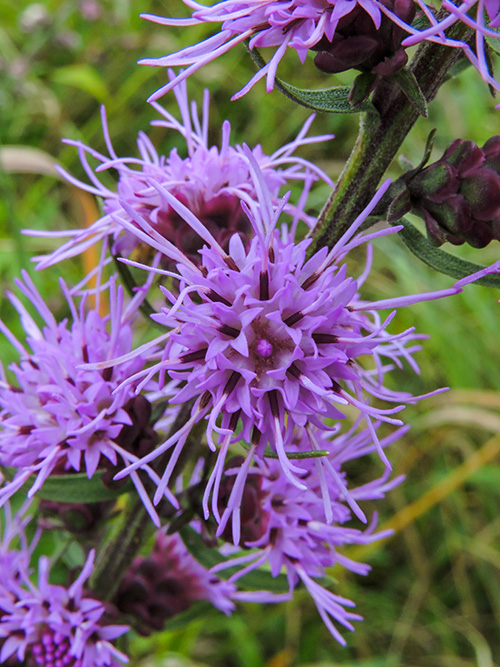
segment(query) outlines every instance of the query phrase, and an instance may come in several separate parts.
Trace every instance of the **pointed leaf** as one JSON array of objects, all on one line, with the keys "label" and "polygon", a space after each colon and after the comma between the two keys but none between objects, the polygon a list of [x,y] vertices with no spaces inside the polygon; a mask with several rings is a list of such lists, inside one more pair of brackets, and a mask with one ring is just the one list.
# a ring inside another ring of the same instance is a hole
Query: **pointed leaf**
[{"label": "pointed leaf", "polygon": [[[458,76],[467,69],[472,66],[470,60],[464,56],[457,61],[449,70],[444,80],[445,81]],[[499,49],[500,47],[500,38],[499,40]]]},{"label": "pointed leaf", "polygon": [[[134,489],[131,481],[118,488],[109,489],[102,482],[103,473],[96,473],[90,480],[84,472],[66,475],[54,475],[47,478],[42,486],[36,493],[36,497],[57,502],[76,503],[92,503],[115,499],[119,496]],[[3,467],[2,471],[9,480],[13,479],[18,470],[11,467]],[[27,494],[35,479],[33,475],[21,488],[18,492]]]},{"label": "pointed leaf", "polygon": [[[276,77],[275,81],[275,85],[286,97],[299,104],[315,111],[331,113],[356,113],[370,111],[374,113],[375,109],[371,103],[367,102],[361,104],[355,108],[350,104],[349,100],[350,88],[347,86],[338,86],[327,89],[315,90],[304,89],[298,88]],[[254,63],[260,68],[264,67],[266,63],[256,48],[250,50],[247,45],[247,49]]]},{"label": "pointed leaf", "polygon": [[387,221],[392,223],[399,220],[410,211],[412,206],[410,194],[407,188],[405,186],[400,193],[395,197],[389,206],[387,213]]},{"label": "pointed leaf", "polygon": [[[323,457],[328,456],[330,452],[326,450],[315,450],[317,451],[301,452],[295,452],[287,453],[287,458],[290,459],[299,460]],[[267,458],[278,459],[279,457],[275,452],[271,450],[268,444],[263,454],[263,458]],[[243,441],[239,443],[242,447],[248,451],[250,450],[250,445]]]},{"label": "pointed leaf", "polygon": [[[120,261],[120,256],[113,255],[114,264],[117,271],[123,284],[132,299],[136,294],[136,289],[138,286],[132,274],[128,265]],[[145,298],[139,306],[139,310],[153,327],[160,329],[164,332],[166,328],[149,317],[153,314],[157,313],[150,304],[148,300]]]},{"label": "pointed leaf", "polygon": [[373,74],[368,72],[363,72],[355,78],[349,97],[349,101],[353,108],[356,108],[366,101],[370,94],[374,83],[377,77]]},{"label": "pointed leaf", "polygon": [[421,90],[417,80],[413,73],[406,69],[402,69],[389,77],[386,77],[396,82],[402,91],[421,116],[427,118],[428,113],[427,108],[427,101]]},{"label": "pointed leaf", "polygon": [[[430,243],[427,238],[420,233],[407,219],[403,219],[404,229],[399,232],[398,235],[415,256],[428,265],[441,273],[451,276],[457,279],[464,278],[486,267],[484,267],[462,259],[437,248]],[[493,273],[485,276],[477,280],[474,284],[490,287],[500,288],[500,274]]]},{"label": "pointed leaf", "polygon": [[495,53],[500,55],[500,29],[497,29],[489,27],[490,31],[498,32],[498,37],[494,37],[490,35],[486,35],[486,41],[488,45]]}]

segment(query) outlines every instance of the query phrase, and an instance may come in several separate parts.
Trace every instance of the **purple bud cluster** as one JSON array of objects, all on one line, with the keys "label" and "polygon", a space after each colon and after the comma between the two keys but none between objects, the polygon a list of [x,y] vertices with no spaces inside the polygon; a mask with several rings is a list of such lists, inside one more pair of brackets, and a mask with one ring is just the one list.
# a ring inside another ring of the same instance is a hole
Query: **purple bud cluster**
[{"label": "purple bud cluster", "polygon": [[[401,43],[405,35],[404,30],[383,13],[379,26],[375,25],[369,13],[360,5],[356,5],[354,9],[340,19],[332,39],[323,38],[311,49],[318,52],[313,61],[319,69],[328,73],[337,73],[351,69],[355,69],[375,75],[388,76],[397,72],[407,64],[408,57]],[[411,24],[415,16],[416,6],[413,0],[384,0],[383,5],[406,24]]]},{"label": "purple bud cluster", "polygon": [[231,598],[236,586],[219,579],[208,571],[191,556],[178,535],[169,535],[164,530],[158,531],[150,556],[136,558],[126,573],[116,597],[116,604],[119,610],[135,618],[134,626],[143,635],[162,630],[167,620],[188,609],[194,602],[205,600],[210,602],[218,609],[228,614],[235,608]]},{"label": "purple bud cluster", "polygon": [[494,240],[500,240],[500,136],[493,136],[480,149],[474,142],[457,139],[448,147],[440,159],[408,179],[404,178],[410,198],[409,204],[415,212],[424,219],[429,239],[438,246],[447,241],[456,245],[467,243],[475,247],[482,248]]}]

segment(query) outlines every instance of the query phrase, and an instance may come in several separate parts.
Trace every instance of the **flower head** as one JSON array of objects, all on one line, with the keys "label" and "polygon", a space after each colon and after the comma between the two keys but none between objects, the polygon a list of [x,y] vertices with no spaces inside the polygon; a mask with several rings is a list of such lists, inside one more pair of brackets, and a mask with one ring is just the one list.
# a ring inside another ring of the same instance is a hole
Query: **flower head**
[{"label": "flower head", "polygon": [[4,639],[0,652],[0,664],[15,655],[19,661],[33,667],[115,667],[129,660],[111,642],[128,630],[128,626],[106,623],[106,607],[99,601],[85,595],[84,584],[92,572],[94,555],[92,550],[79,576],[69,588],[49,583],[49,560],[45,557],[40,558],[38,587],[29,580],[27,570],[22,566],[11,580],[0,582],[0,638]]},{"label": "flower head", "polygon": [[[0,385],[0,465],[15,468],[14,478],[0,489],[0,503],[8,498],[32,476],[37,477],[28,495],[33,495],[50,475],[85,470],[89,479],[106,462],[116,467],[119,461],[129,463],[138,459],[119,439],[123,428],[131,424],[132,406],[138,402],[129,380],[144,366],[144,358],[136,353],[118,368],[103,372],[81,369],[80,365],[85,362],[96,362],[130,353],[132,342],[131,321],[137,305],[137,299],[125,307],[122,289],[111,286],[109,294],[111,308],[108,316],[102,317],[96,309],[85,310],[87,299],[83,298],[77,311],[73,297],[62,281],[61,286],[72,315],[72,322],[55,320],[27,273],[23,273],[24,281],[17,281],[17,286],[43,318],[44,326],[40,328],[14,293],[7,295],[18,311],[27,335],[26,344],[19,342],[0,321],[0,329],[20,353],[20,362],[9,367],[17,380],[18,386],[12,386],[4,373]],[[138,491],[146,499],[142,483],[138,477],[133,477]]]},{"label": "flower head", "polygon": [[[309,50],[317,50],[319,44],[336,42],[338,29],[344,27],[352,12],[361,12],[365,23],[373,26],[372,33],[380,30],[384,17],[398,25],[398,51],[405,52],[400,47],[402,31],[419,33],[410,27],[415,10],[411,8],[402,10],[402,2],[395,3],[376,0],[283,0],[225,0],[208,7],[191,0],[183,0],[194,11],[191,19],[170,19],[146,14],[145,18],[160,24],[186,26],[207,23],[220,23],[221,27],[219,32],[198,44],[167,56],[155,59],[144,59],[141,63],[156,66],[179,66],[187,68],[174,79],[152,95],[149,100],[157,99],[167,92],[176,83],[242,42],[247,41],[250,49],[257,47],[278,47],[269,61],[233,99],[245,94],[257,81],[266,76],[268,92],[273,88],[278,65],[288,48],[295,50],[303,63]],[[387,42],[386,49],[390,50],[394,47],[393,36],[387,35],[387,25],[380,34]],[[422,1],[410,3],[416,8],[421,7],[427,13],[431,13]],[[362,45],[358,44],[364,54],[367,45],[364,40]],[[356,50],[356,45],[352,42],[352,48]],[[379,46],[377,52],[381,55]]]},{"label": "flower head", "polygon": [[[359,280],[348,276],[343,259],[353,247],[393,231],[389,229],[358,237],[355,232],[383,194],[383,189],[330,252],[325,247],[306,261],[307,240],[295,243],[285,229],[277,231],[277,224],[286,199],[277,210],[268,197],[258,167],[254,162],[254,172],[261,194],[258,216],[247,209],[255,235],[247,250],[237,235],[232,236],[227,254],[190,211],[157,184],[159,191],[205,241],[200,267],[179,256],[177,290],[161,289],[171,305],[152,317],[166,328],[168,338],[162,350],[150,358],[158,362],[144,372],[146,380],[158,371],[160,378],[174,379],[181,386],[172,403],[192,403],[190,420],[152,452],[120,473],[117,478],[144,465],[169,449],[173,449],[155,500],[159,500],[194,423],[207,418],[207,442],[214,450],[213,433],[217,434],[220,455],[208,489],[218,487],[224,459],[232,441],[245,441],[251,445],[244,469],[255,455],[263,458],[267,445],[277,454],[287,479],[302,490],[307,485],[300,479],[304,470],[286,457],[296,427],[328,429],[332,420],[344,419],[343,406],[352,405],[363,417],[370,429],[373,418],[400,425],[401,421],[392,415],[417,398],[389,390],[384,384],[385,373],[405,359],[418,371],[411,356],[417,336],[412,329],[395,335],[386,330],[396,311],[382,321],[377,311],[456,293],[458,288],[371,303],[362,300],[358,290],[370,267]],[[137,226],[127,227],[160,250],[164,247],[153,235],[149,222],[128,208]],[[372,397],[396,403],[396,407],[384,408],[372,406]],[[112,360],[88,366],[99,370],[117,363]],[[318,449],[314,436],[310,437],[309,452]],[[379,455],[389,464],[380,446]]]},{"label": "flower head", "polygon": [[153,631],[161,631],[166,621],[176,615],[188,609],[194,602],[205,600],[210,602],[218,609],[228,614],[235,608],[231,598],[236,586],[221,580],[209,572],[190,555],[178,534],[167,535],[165,530],[161,530],[157,534],[152,552],[149,556],[136,558],[126,573],[116,597],[116,605],[121,612],[133,614],[139,622],[138,629],[142,634],[149,634]]},{"label": "flower head", "polygon": [[[238,495],[236,490],[240,467],[239,462],[228,462],[222,484],[231,489],[229,504],[238,498],[238,514],[259,527],[258,531],[242,532],[240,546],[250,551],[236,554],[211,570],[216,573],[237,566],[238,571],[229,578],[229,583],[235,583],[247,573],[267,563],[274,578],[282,572],[286,573],[291,595],[297,584],[302,583],[311,595],[323,620],[334,637],[345,646],[345,641],[333,623],[332,619],[350,630],[354,629],[351,622],[363,617],[346,610],[355,604],[327,590],[314,579],[325,576],[327,568],[340,565],[358,574],[368,574],[369,566],[355,562],[344,556],[338,549],[349,544],[364,544],[389,536],[391,531],[375,533],[376,516],[364,532],[346,525],[352,517],[346,497],[352,502],[384,498],[385,493],[402,481],[402,477],[389,481],[387,468],[380,478],[347,492],[347,479],[341,468],[345,462],[365,455],[374,449],[370,432],[366,429],[357,432],[355,428],[345,434],[332,437],[324,433],[320,436],[323,447],[331,451],[325,460],[334,473],[326,477],[318,460],[309,459],[301,461],[308,479],[307,491],[301,491],[287,479],[277,460],[256,461],[246,479],[243,492]],[[272,602],[273,597],[263,591],[259,593],[238,592],[233,599]],[[296,433],[295,452],[307,451],[309,438],[303,429]],[[331,512],[328,522],[324,519],[323,499],[326,494]],[[380,442],[386,447],[407,429],[403,429]],[[218,533],[228,539],[228,528],[221,529],[228,514],[226,510]],[[259,488],[260,503],[254,503],[254,494],[246,491]],[[234,518],[229,533],[238,526]]]},{"label": "flower head", "polygon": [[[222,127],[222,142],[220,147],[210,146],[208,138],[209,118],[209,91],[205,91],[201,120],[194,103],[189,104],[185,82],[174,88],[181,115],[181,122],[159,105],[153,105],[163,118],[152,124],[177,132],[183,139],[187,149],[187,156],[182,158],[176,147],[166,156],[160,155],[148,137],[141,131],[137,141],[140,157],[118,157],[111,143],[104,108],[102,112],[102,122],[109,156],[103,155],[77,141],[65,141],[77,148],[91,184],[82,183],[60,168],[62,175],[74,185],[102,198],[105,215],[83,230],[56,232],[54,236],[70,235],[71,239],[50,255],[38,258],[38,267],[42,268],[79,253],[98,241],[109,238],[112,254],[127,257],[144,247],[133,234],[124,230],[121,220],[132,221],[131,215],[124,209],[123,202],[149,221],[158,236],[179,249],[195,262],[204,241],[183,220],[156,188],[151,186],[152,179],[183,203],[197,216],[223,247],[227,247],[230,238],[237,232],[246,245],[252,230],[248,216],[241,206],[242,201],[251,209],[255,208],[257,197],[252,179],[248,159],[242,147],[230,143],[230,124],[225,120]],[[295,180],[303,181],[307,189],[318,177],[332,184],[324,172],[310,162],[294,155],[294,151],[301,145],[330,139],[332,134],[306,138],[313,116],[305,124],[295,139],[268,157],[258,144],[251,152],[261,169],[272,199],[276,202],[281,187]],[[295,224],[301,219],[310,225],[312,220],[302,208],[287,204],[286,209]],[[97,177],[102,171],[115,171],[118,178],[116,191],[106,187]],[[88,161],[89,156],[99,163],[95,174]],[[169,266],[176,267],[170,259]]]}]

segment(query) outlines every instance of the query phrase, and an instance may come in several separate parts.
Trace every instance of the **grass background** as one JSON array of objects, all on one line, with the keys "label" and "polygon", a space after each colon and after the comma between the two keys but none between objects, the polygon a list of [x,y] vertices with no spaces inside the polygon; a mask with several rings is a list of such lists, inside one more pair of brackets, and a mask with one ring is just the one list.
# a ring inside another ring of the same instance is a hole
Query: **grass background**
[{"label": "grass background", "polygon": [[[306,593],[300,590],[292,603],[271,607],[244,605],[229,619],[216,611],[174,631],[131,640],[132,666],[212,665],[218,667],[286,667],[293,665],[360,667],[491,667],[500,663],[500,434],[499,293],[472,285],[464,294],[445,301],[418,305],[399,314],[394,326],[398,331],[413,325],[430,336],[418,358],[422,371],[417,377],[407,369],[394,379],[399,388],[421,394],[446,385],[452,391],[408,409],[405,415],[413,430],[392,451],[395,472],[408,475],[405,483],[376,505],[382,520],[397,529],[394,538],[365,550],[349,551],[353,557],[366,558],[374,568],[366,579],[335,570],[339,593],[356,601],[358,610],[364,617],[344,650],[333,641]],[[99,114],[100,103],[106,105],[113,141],[118,155],[134,155],[137,131],[145,130],[156,115],[144,100],[167,79],[164,69],[137,66],[138,58],[163,55],[202,38],[204,29],[171,30],[140,20],[140,11],[183,16],[183,3],[122,0],[47,0],[33,5],[24,1],[0,0],[0,277],[1,284],[0,317],[17,333],[20,325],[4,295],[23,268],[29,271],[54,311],[60,311],[57,277],[62,274],[70,283],[83,273],[81,258],[38,274],[31,268],[30,257],[50,247],[45,241],[22,236],[22,228],[61,229],[92,217],[92,203],[79,199],[74,190],[52,175],[44,175],[54,158],[77,176],[85,178],[75,150],[61,145],[62,137],[79,138],[99,150],[104,150]],[[242,48],[208,66],[189,82],[190,95],[200,100],[202,87],[210,88],[213,141],[217,144],[223,118],[230,119],[235,140],[261,144],[268,154],[293,137],[309,113],[275,92],[267,95],[262,84],[237,103],[228,100],[253,74],[253,66]],[[475,72],[467,71],[458,79],[447,82],[431,106],[429,120],[420,119],[401,151],[416,164],[420,159],[428,132],[437,126],[435,157],[457,136],[481,143],[500,130],[500,119],[487,89]],[[410,255],[397,238],[378,242],[368,293],[379,298],[449,286],[452,280],[432,272]],[[319,163],[335,179],[355,140],[357,116],[321,115],[312,127],[317,133],[334,132],[335,141],[301,150],[301,154]],[[303,87],[323,87],[349,81],[349,75],[326,79],[310,63],[300,68],[292,53],[279,69],[283,78]],[[497,243],[484,250],[451,249],[484,265],[498,258]],[[153,127],[148,134],[165,155],[178,141],[178,137]],[[356,474],[361,482],[382,471],[377,458],[363,462]],[[318,187],[310,198],[311,211],[318,211],[329,193],[325,187]],[[0,356],[4,364],[15,358],[10,346],[1,340]],[[161,102],[175,113],[175,101],[170,94]],[[401,173],[395,163],[391,175]]]}]

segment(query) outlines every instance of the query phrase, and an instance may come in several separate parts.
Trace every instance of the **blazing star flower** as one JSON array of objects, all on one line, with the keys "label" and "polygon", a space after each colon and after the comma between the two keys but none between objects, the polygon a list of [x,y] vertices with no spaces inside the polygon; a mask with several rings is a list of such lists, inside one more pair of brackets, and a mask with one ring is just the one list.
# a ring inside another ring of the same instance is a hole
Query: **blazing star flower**
[{"label": "blazing star flower", "polygon": [[[133,385],[121,384],[143,368],[145,358],[134,353],[133,358],[118,368],[103,372],[83,370],[79,366],[85,362],[97,362],[130,352],[132,341],[131,323],[138,301],[137,297],[125,307],[122,288],[110,287],[110,316],[102,317],[96,309],[85,312],[86,298],[82,299],[78,310],[66,285],[61,280],[61,289],[65,296],[73,319],[71,326],[66,319],[58,323],[27,274],[23,272],[23,281],[16,281],[17,286],[42,317],[45,325],[41,330],[15,294],[7,294],[19,314],[28,338],[26,346],[15,338],[1,321],[0,329],[20,353],[21,362],[10,367],[20,386],[10,385],[2,368],[0,382],[0,465],[15,468],[14,478],[0,489],[0,503],[4,502],[32,476],[37,477],[29,492],[30,497],[41,487],[49,475],[85,470],[90,479],[105,461],[116,467],[119,460],[127,464],[138,458],[118,443],[122,429],[131,423],[130,401],[136,401]],[[157,523],[158,519],[140,479],[134,474],[133,482]],[[168,492],[169,500],[177,506],[175,498]]]},{"label": "blazing star flower", "polygon": [[94,551],[91,551],[79,576],[69,588],[49,583],[49,560],[45,557],[40,557],[38,587],[32,583],[25,568],[21,567],[9,581],[0,580],[0,638],[4,639],[0,652],[0,663],[4,663],[12,656],[30,667],[116,667],[128,661],[127,656],[120,652],[111,642],[129,629],[127,625],[113,625],[105,623],[105,608],[101,601],[85,596],[84,585],[93,570]]},{"label": "blazing star flower", "polygon": [[[246,250],[238,235],[232,237],[227,254],[193,214],[158,183],[151,183],[207,244],[201,252],[201,266],[197,266],[158,237],[148,221],[123,202],[136,225],[126,225],[141,240],[178,262],[178,286],[173,293],[164,287],[160,288],[172,306],[151,317],[168,330],[158,341],[166,345],[149,359],[158,361],[140,373],[144,377],[137,390],[158,372],[161,386],[166,379],[175,379],[181,386],[172,403],[192,403],[191,417],[179,430],[149,454],[116,475],[119,479],[173,448],[154,501],[161,497],[193,425],[207,417],[207,443],[214,451],[213,433],[217,433],[220,448],[213,480],[215,487],[231,442],[243,440],[251,444],[244,467],[248,467],[254,455],[264,457],[266,444],[277,454],[287,479],[301,489],[307,488],[300,476],[304,470],[286,457],[295,428],[311,425],[321,429],[345,416],[340,408],[350,404],[363,416],[377,444],[377,436],[372,427],[372,418],[398,425],[403,423],[392,415],[419,398],[384,387],[385,372],[405,360],[418,371],[411,355],[418,348],[412,344],[420,337],[411,330],[392,335],[386,330],[395,310],[382,322],[378,311],[458,293],[458,288],[373,302],[362,301],[358,290],[369,271],[369,265],[359,280],[348,276],[343,261],[350,250],[368,241],[392,233],[399,228],[385,229],[359,237],[354,235],[386,189],[387,183],[331,251],[324,247],[306,261],[306,252],[311,240],[295,243],[284,227],[279,233],[276,227],[287,198],[275,209],[253,155],[247,153],[253,164],[261,208],[257,216],[247,208],[255,236]],[[120,358],[86,365],[88,369],[102,370],[120,363]],[[372,397],[398,404],[386,409],[371,405]],[[141,266],[161,275],[163,270]],[[309,452],[318,448],[311,439]],[[380,457],[389,465],[380,445]]]},{"label": "blazing star flower", "polygon": [[[240,43],[248,40],[249,48],[260,47],[278,47],[268,63],[255,74],[246,86],[232,98],[237,98],[245,94],[257,81],[266,76],[268,92],[273,88],[278,65],[288,48],[294,49],[303,63],[309,50],[314,49],[321,42],[334,42],[338,23],[357,7],[361,8],[375,28],[379,29],[384,15],[401,28],[418,36],[418,31],[410,28],[413,12],[404,11],[402,15],[392,3],[381,0],[283,0],[224,0],[208,7],[191,0],[184,0],[185,4],[194,10],[191,19],[172,19],[146,14],[142,16],[156,23],[172,26],[187,26],[208,23],[218,23],[222,24],[219,32],[196,45],[184,49],[176,53],[155,59],[144,59],[140,63],[156,66],[179,66],[188,67],[175,78],[152,95],[149,100],[157,100],[180,81]],[[422,0],[418,0],[414,5],[432,17],[431,11]]]},{"label": "blazing star flower", "polygon": [[[224,248],[234,233],[238,233],[246,245],[251,226],[247,215],[241,207],[241,201],[253,210],[257,197],[250,174],[248,160],[242,147],[230,144],[230,124],[225,120],[222,127],[222,141],[220,149],[208,144],[209,112],[209,97],[206,89],[201,120],[193,102],[190,109],[185,83],[174,88],[182,119],[181,123],[161,106],[154,104],[155,109],[165,118],[151,124],[178,132],[185,142],[188,155],[183,159],[175,147],[166,157],[159,154],[147,136],[141,132],[137,142],[140,158],[118,157],[111,143],[104,108],[102,112],[103,131],[110,157],[97,152],[78,141],[64,142],[78,148],[81,161],[91,182],[90,186],[60,169],[61,174],[72,184],[102,198],[105,215],[84,230],[48,233],[27,231],[30,235],[59,237],[71,235],[71,239],[47,257],[38,257],[38,268],[43,268],[82,252],[99,240],[111,238],[111,253],[127,257],[140,245],[135,235],[126,232],[116,217],[131,221],[121,202],[126,203],[150,222],[158,234],[177,247],[191,259],[196,261],[203,242],[150,183],[152,178],[187,206],[203,223]],[[318,177],[333,186],[331,180],[322,170],[306,160],[293,154],[300,146],[332,139],[332,135],[306,137],[314,116],[310,116],[294,141],[285,145],[268,157],[258,144],[252,152],[262,171],[272,198],[276,203],[281,186],[296,180],[303,181],[307,190]],[[106,170],[113,170],[119,175],[116,192],[108,188],[95,175]],[[303,208],[288,204],[286,210],[292,216],[294,226],[300,219],[311,225],[314,219],[304,213]],[[88,155],[100,163],[94,173],[88,161]]]},{"label": "blazing star flower", "polygon": [[[338,548],[350,544],[366,544],[389,536],[392,531],[374,532],[377,519],[376,515],[364,532],[344,525],[353,518],[346,501],[346,478],[341,469],[343,463],[363,456],[374,449],[371,434],[367,429],[356,432],[357,423],[347,434],[334,437],[318,434],[324,448],[331,450],[325,460],[335,473],[326,477],[318,459],[301,460],[308,482],[307,490],[301,491],[288,480],[277,460],[256,460],[242,487],[237,483],[242,471],[238,461],[232,468],[230,460],[221,485],[229,487],[229,498],[218,533],[227,539],[234,538],[234,530],[239,530],[237,516],[245,517],[239,545],[252,553],[237,554],[212,568],[212,572],[220,572],[228,568],[239,567],[238,571],[229,578],[228,583],[235,583],[247,573],[267,563],[274,578],[284,570],[287,576],[291,596],[298,583],[302,582],[312,597],[323,620],[334,638],[344,646],[345,641],[332,620],[353,631],[352,621],[363,620],[361,616],[345,610],[355,604],[325,589],[314,579],[325,576],[327,568],[340,565],[358,574],[366,575],[370,567],[356,562],[339,553]],[[402,481],[403,477],[388,481],[389,472],[387,468],[380,478],[349,491],[350,501],[382,499],[387,492]],[[272,602],[272,597],[263,593],[238,592],[232,598],[236,600]],[[304,430],[300,430],[295,441],[295,452],[307,451],[309,439]],[[385,448],[408,429],[404,428],[380,442]],[[324,521],[323,498],[327,495],[330,509],[329,521]],[[230,503],[236,504],[231,528],[224,525],[230,513]],[[258,487],[259,503],[254,502],[254,489]],[[253,530],[244,531],[251,523]]]},{"label": "blazing star flower", "polygon": [[149,556],[136,558],[126,573],[116,597],[116,605],[120,611],[134,615],[137,619],[139,624],[137,628],[141,634],[148,635],[155,631],[161,631],[166,621],[176,615],[186,610],[196,601],[208,600],[215,607],[228,615],[235,608],[231,598],[237,587],[216,577],[195,560],[187,550],[180,536],[176,534],[168,535],[163,529],[157,533],[152,552]]}]

